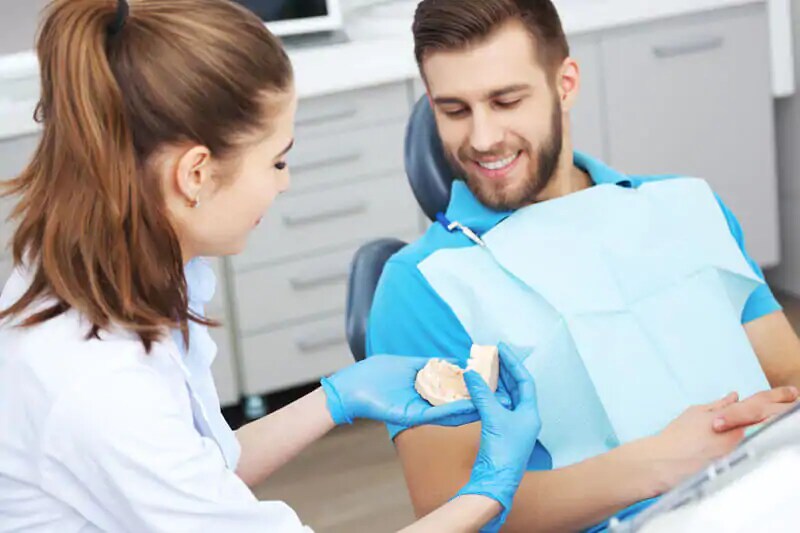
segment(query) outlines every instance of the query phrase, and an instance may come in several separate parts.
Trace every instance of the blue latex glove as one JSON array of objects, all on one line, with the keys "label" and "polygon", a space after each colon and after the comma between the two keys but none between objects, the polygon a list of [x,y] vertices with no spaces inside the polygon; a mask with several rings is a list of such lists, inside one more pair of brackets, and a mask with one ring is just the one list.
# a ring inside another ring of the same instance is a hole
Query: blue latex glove
[{"label": "blue latex glove", "polygon": [[[434,408],[415,391],[416,374],[429,362],[430,358],[380,355],[371,357],[320,381],[327,397],[327,404],[335,424],[351,423],[358,418],[372,419],[386,423],[408,427],[423,425],[458,426],[479,420],[478,412],[470,400],[459,401]],[[451,360],[454,365],[458,362]]]},{"label": "blue latex glove", "polygon": [[479,374],[473,371],[465,373],[466,384],[480,415],[482,424],[480,449],[468,484],[460,491],[459,495],[472,494],[483,495],[497,500],[503,507],[503,512],[481,531],[493,532],[499,530],[511,509],[514,496],[524,475],[541,428],[541,423],[538,413],[535,385],[533,379],[519,357],[515,355],[509,347],[501,344],[499,348],[501,365],[500,378],[511,399],[512,408],[508,409],[500,403]]}]

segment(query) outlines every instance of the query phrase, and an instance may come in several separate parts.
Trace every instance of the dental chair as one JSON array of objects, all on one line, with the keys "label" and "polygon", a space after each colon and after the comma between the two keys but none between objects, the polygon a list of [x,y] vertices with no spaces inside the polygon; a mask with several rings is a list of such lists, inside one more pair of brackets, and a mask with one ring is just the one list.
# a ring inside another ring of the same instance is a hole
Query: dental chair
[{"label": "dental chair", "polygon": [[[446,158],[436,127],[434,116],[427,97],[423,96],[415,105],[406,130],[404,163],[407,177],[417,201],[428,218],[433,221],[437,213],[445,211],[449,202],[453,172]],[[357,251],[352,262],[349,280],[346,313],[346,331],[348,343],[356,361],[362,361],[366,356],[366,339],[367,323],[375,291],[384,267],[389,258],[407,244],[397,239],[382,239],[365,244]]]}]

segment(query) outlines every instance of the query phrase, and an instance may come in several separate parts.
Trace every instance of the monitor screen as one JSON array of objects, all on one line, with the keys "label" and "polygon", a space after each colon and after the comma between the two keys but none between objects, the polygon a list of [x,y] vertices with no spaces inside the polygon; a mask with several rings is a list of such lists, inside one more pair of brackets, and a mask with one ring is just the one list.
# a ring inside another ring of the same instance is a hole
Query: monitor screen
[{"label": "monitor screen", "polygon": [[267,23],[328,16],[327,0],[235,0],[239,3],[247,7],[254,12],[263,20]]}]

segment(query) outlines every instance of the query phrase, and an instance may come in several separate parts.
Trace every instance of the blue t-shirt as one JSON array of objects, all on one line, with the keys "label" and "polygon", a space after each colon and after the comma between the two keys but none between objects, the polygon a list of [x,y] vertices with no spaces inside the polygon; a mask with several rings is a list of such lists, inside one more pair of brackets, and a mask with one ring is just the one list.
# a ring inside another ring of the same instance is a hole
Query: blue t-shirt
[{"label": "blue t-shirt", "polygon": [[[447,357],[468,356],[472,340],[448,304],[434,291],[418,268],[418,264],[440,249],[476,246],[460,232],[449,232],[439,224],[434,224],[420,239],[404,248],[387,262],[376,292],[368,323],[367,342],[367,355],[380,354],[391,354],[437,358]],[[454,181],[450,203],[447,210],[447,218],[461,222],[481,236],[509,216],[509,212],[494,211],[480,203],[462,181]],[[619,186],[637,188],[644,183],[673,178],[678,176],[627,176],[584,154],[576,152],[574,158],[575,165],[588,173],[596,184],[615,184]],[[782,309],[765,282],[752,293],[744,308],[741,320],[743,324]],[[742,229],[737,220],[718,196],[718,202],[732,234],[754,272],[763,280],[763,274],[757,263],[746,253]],[[531,469],[550,469],[549,455],[540,450],[529,464]],[[405,428],[389,426],[392,439]]]}]

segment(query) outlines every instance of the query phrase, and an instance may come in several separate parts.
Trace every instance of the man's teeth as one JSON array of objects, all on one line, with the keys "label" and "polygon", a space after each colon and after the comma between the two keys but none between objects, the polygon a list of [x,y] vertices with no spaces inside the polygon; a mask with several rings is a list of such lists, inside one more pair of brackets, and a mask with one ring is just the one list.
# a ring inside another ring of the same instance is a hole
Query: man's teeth
[{"label": "man's teeth", "polygon": [[505,159],[492,162],[477,162],[481,167],[490,170],[499,170],[509,165],[516,159],[518,154],[515,154]]}]

